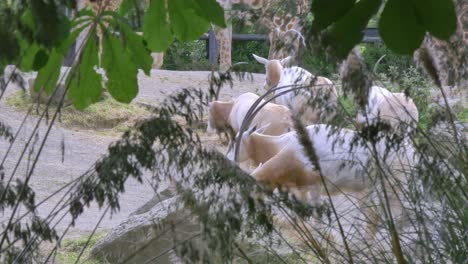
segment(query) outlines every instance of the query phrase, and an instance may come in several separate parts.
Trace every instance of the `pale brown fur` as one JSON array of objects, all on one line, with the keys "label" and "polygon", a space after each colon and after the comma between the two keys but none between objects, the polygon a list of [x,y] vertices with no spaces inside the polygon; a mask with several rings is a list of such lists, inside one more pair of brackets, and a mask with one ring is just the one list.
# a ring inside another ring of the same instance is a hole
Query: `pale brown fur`
[{"label": "pale brown fur", "polygon": [[322,122],[328,122],[335,116],[336,112],[337,96],[337,92],[333,84],[329,79],[324,77],[318,76],[315,83],[313,98],[319,95],[324,97],[327,96],[328,98],[327,102],[331,104],[326,108],[321,108],[317,109],[310,106],[308,102],[310,98],[300,94],[295,97],[295,103],[296,107],[299,111],[302,122],[307,125],[314,124]]},{"label": "pale brown fur", "polygon": [[[246,153],[254,166],[261,165],[251,173],[258,182],[265,184],[272,190],[279,188],[289,191],[292,191],[297,198],[303,200],[306,198],[307,194],[320,180],[318,171],[304,168],[304,164],[297,156],[297,150],[290,144],[283,146],[274,141],[275,138],[262,134],[254,133],[249,136],[242,139],[242,144],[245,148]],[[317,193],[312,195],[317,199],[318,191]]]},{"label": "pale brown fur", "polygon": [[258,166],[259,164],[264,163],[270,159],[278,153],[282,149],[276,144],[272,143],[271,137],[265,136],[260,136],[256,132],[247,137],[249,138],[244,138],[242,144],[246,147],[246,151],[248,156],[252,161],[254,166]]},{"label": "pale brown fur", "polygon": [[402,93],[394,93],[392,97],[388,98],[388,101],[383,103],[380,108],[380,118],[388,122],[392,128],[397,128],[400,124],[402,122],[415,125],[414,123],[417,123],[418,119],[418,112],[417,108],[412,99],[408,97]]},{"label": "pale brown fur", "polygon": [[[291,56],[281,60],[269,60],[253,54],[253,57],[260,63],[265,65],[266,71],[266,75],[264,88],[267,90],[274,88],[281,89],[275,91],[275,95],[282,94],[275,99],[275,103],[289,106],[293,112],[298,115],[303,123],[307,125],[323,122],[329,122],[336,115],[337,99],[337,92],[332,82],[327,78],[319,76],[315,78],[310,72],[298,67],[287,68],[291,62]],[[310,93],[299,92],[293,95],[292,91],[288,94],[283,94],[288,89],[286,86],[297,85],[309,86],[314,82]],[[312,104],[312,100],[316,100],[316,103]],[[283,90],[281,87],[285,87]]]},{"label": "pale brown fur", "polygon": [[[303,154],[299,142],[292,140],[289,134],[280,137],[268,136],[256,133],[244,136],[240,148],[240,159],[241,161],[248,157],[256,163],[261,165],[251,173],[257,181],[264,184],[272,189],[283,187],[288,188],[295,188],[306,187],[300,191],[303,198],[307,188],[316,199],[320,199],[321,191],[321,177],[320,172],[311,165]],[[374,207],[374,203],[369,204],[370,201],[377,201],[376,193],[370,191],[376,187],[368,179],[364,182],[359,181],[356,185],[357,186],[347,190],[344,184],[338,188],[329,190],[331,195],[339,194],[343,192],[355,192],[360,198],[359,207],[366,212],[366,216],[370,218],[367,225],[366,238],[372,241],[376,233],[378,221],[378,209]],[[384,188],[388,190],[387,194],[393,214],[400,223],[405,219],[402,201],[398,197],[399,190],[393,190],[386,180]],[[413,157],[409,149],[406,158],[402,159],[396,159],[389,165],[393,172],[400,174],[402,170],[414,163]],[[327,159],[337,159],[336,164],[339,164],[340,153],[336,153],[337,157],[327,156]],[[321,169],[332,173],[328,167],[333,165],[325,164]],[[356,149],[356,154],[363,155],[372,155]],[[336,175],[324,175],[326,181],[330,180]],[[354,172],[346,176],[351,180],[355,177]],[[334,135],[335,139],[331,139],[331,143],[339,140],[338,135]],[[404,181],[404,177],[400,179],[397,175],[398,180]],[[327,132],[321,135],[327,137]],[[329,139],[322,138],[325,142]],[[346,133],[341,135],[346,137]],[[382,192],[377,189],[376,192]]]},{"label": "pale brown fur", "polygon": [[293,126],[291,118],[291,114],[290,110],[286,107],[271,103],[269,103],[260,110],[252,121],[251,126],[256,126],[263,124],[270,124],[265,128],[264,133],[266,135],[280,135],[286,132]]},{"label": "pale brown fur", "polygon": [[[209,110],[209,115],[208,126],[215,130],[219,134],[223,132],[228,132],[230,127],[229,120],[229,116],[235,101],[214,101],[210,103]],[[235,135],[231,134],[229,135],[233,138]]]},{"label": "pale brown fur", "polygon": [[[211,130],[215,130],[219,133],[229,131],[234,134],[240,130],[244,117],[242,115],[250,108],[252,101],[259,97],[257,95],[250,93],[246,93],[237,98],[235,101],[214,101],[210,103],[209,109],[208,132],[214,132]],[[250,124],[250,126],[264,126],[264,134],[271,135],[280,135],[289,131],[292,126],[291,113],[287,107],[271,103],[267,103],[257,113]],[[244,98],[250,101],[243,101]]]},{"label": "pale brown fur", "polygon": [[411,98],[407,97],[404,93],[392,93],[384,88],[373,86],[370,91],[368,103],[364,115],[361,110],[359,110],[356,119],[356,127],[360,129],[367,125],[374,125],[378,121],[389,125],[392,133],[398,134],[402,136],[413,131],[417,125],[419,116],[417,107]]},{"label": "pale brown fur", "polygon": [[259,169],[255,170],[252,174],[256,179],[258,181],[268,183],[273,188],[285,187],[288,188],[302,187],[315,185],[319,182],[320,178],[318,171],[310,171],[304,170],[304,165],[296,156],[296,151],[289,147],[285,147],[270,159],[265,162]]},{"label": "pale brown fur", "polygon": [[268,87],[275,87],[279,82],[281,75],[282,66],[279,60],[271,60],[265,65],[266,69],[266,84],[265,89],[268,85]]}]

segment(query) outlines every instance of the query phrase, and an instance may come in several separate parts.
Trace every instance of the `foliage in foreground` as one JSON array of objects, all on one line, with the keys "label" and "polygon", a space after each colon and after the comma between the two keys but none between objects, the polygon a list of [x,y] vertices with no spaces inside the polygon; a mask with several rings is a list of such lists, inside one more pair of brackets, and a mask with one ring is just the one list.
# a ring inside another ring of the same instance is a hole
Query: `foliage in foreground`
[{"label": "foliage in foreground", "polygon": [[[68,96],[77,108],[84,108],[98,100],[102,90],[101,78],[93,69],[96,64],[105,69],[109,81],[105,87],[116,101],[128,103],[135,97],[138,89],[136,80],[137,68],[143,69],[148,75],[151,64],[150,51],[160,52],[166,50],[175,38],[183,42],[197,39],[212,24],[225,27],[224,11],[215,0],[173,0],[166,6],[164,0],[153,0],[145,10],[143,21],[137,18],[136,26],[132,17],[129,21],[124,15],[134,16],[140,14],[141,5],[132,0],[124,0],[117,12],[101,10],[97,15],[88,10],[82,11],[71,21],[65,16],[63,9],[72,9],[76,7],[76,0],[58,0],[54,1],[3,1],[0,5],[1,18],[0,31],[2,38],[0,53],[0,69],[9,64],[17,64],[22,71],[40,71],[35,87],[36,91],[43,87],[48,94],[52,93],[59,76],[59,68],[74,42],[81,33],[86,34],[85,43],[79,43],[77,63],[77,67],[68,78],[69,87]],[[311,10],[314,16],[308,35],[313,36],[309,41],[319,43],[324,47],[329,47],[332,54],[339,59],[344,59],[351,49],[361,41],[363,30],[379,9],[383,8],[379,21],[379,31],[386,45],[397,53],[410,54],[419,46],[426,31],[439,39],[448,39],[456,29],[456,17],[452,0],[432,0],[427,4],[421,1],[392,0],[388,1],[374,0],[357,1],[351,0],[318,0],[313,2]],[[133,28],[143,26],[143,37],[134,33]],[[102,32],[103,40],[98,41],[98,31]],[[123,78],[122,72],[129,74]],[[416,10],[409,14],[407,10]]]},{"label": "foliage in foreground", "polygon": [[[423,129],[418,131],[426,141],[414,142],[421,159],[420,165],[414,168],[415,172],[408,175],[410,182],[405,192],[409,208],[414,214],[409,224],[415,231],[412,236],[397,232],[392,227],[393,218],[386,216],[382,230],[392,239],[389,247],[383,252],[369,245],[357,250],[341,244],[339,235],[337,240],[324,239],[328,245],[325,249],[314,235],[317,230],[307,222],[317,208],[295,202],[284,195],[268,195],[266,200],[257,199],[251,194],[263,191],[252,178],[218,153],[204,148],[191,126],[196,121],[200,119],[202,108],[212,98],[201,91],[185,91],[168,99],[151,118],[143,122],[133,131],[127,131],[120,140],[109,147],[109,154],[97,162],[94,167],[77,180],[63,187],[69,191],[60,198],[56,208],[50,215],[44,218],[39,217],[34,192],[28,184],[41,153],[41,146],[28,160],[31,164],[24,178],[14,182],[14,173],[0,182],[0,207],[3,211],[12,212],[0,236],[0,254],[5,262],[21,263],[34,259],[40,244],[44,241],[60,242],[61,238],[54,229],[52,222],[60,217],[61,213],[71,213],[74,222],[90,204],[95,202],[102,207],[113,212],[119,209],[119,196],[124,190],[126,180],[131,177],[141,181],[144,169],[153,172],[156,184],[161,180],[170,180],[176,185],[185,207],[189,208],[204,228],[201,234],[207,246],[200,248],[192,240],[182,241],[176,251],[182,260],[195,262],[209,259],[214,256],[225,262],[233,260],[237,255],[239,241],[256,242],[264,247],[266,255],[279,260],[285,260],[276,251],[275,244],[284,243],[296,260],[306,262],[306,254],[311,254],[321,261],[358,262],[366,260],[372,262],[392,262],[396,259],[400,263],[417,261],[438,263],[451,261],[458,263],[466,260],[466,205],[467,195],[465,142],[449,142],[449,148],[430,138]],[[127,25],[118,21],[109,21],[111,29],[122,29],[121,39],[104,30],[102,65],[107,70],[109,81],[108,89],[114,97],[122,101],[130,101],[136,92],[134,75],[137,66],[148,70],[147,52],[142,46],[142,39],[127,31]],[[92,35],[86,42],[79,66],[75,69],[86,82],[84,86],[71,76],[69,92],[76,105],[84,107],[96,100],[101,92],[100,80],[91,69],[99,62],[97,38]],[[346,30],[350,18],[355,13],[366,13],[363,20],[381,5],[381,1],[348,1],[341,13],[322,18],[344,19],[335,23],[333,33],[345,32],[346,42],[335,42],[348,44],[358,40],[354,35],[364,21],[358,20],[348,26],[358,26],[352,30]],[[40,47],[36,47],[27,54],[24,67],[36,68],[51,73],[67,49],[66,45],[57,47],[50,53]],[[276,212],[282,212],[306,251],[300,251],[278,232],[274,217]],[[413,26],[423,23],[433,35],[448,33],[445,28],[439,32],[416,12],[417,20],[408,22]],[[387,14],[395,11],[395,7],[405,6],[401,0],[386,1]],[[189,126],[185,128],[172,120],[176,114],[182,116]],[[43,32],[39,31],[32,37],[42,45],[53,45],[42,40]],[[31,15],[26,15],[24,19],[30,31],[41,24],[31,24]],[[56,121],[58,114],[54,112],[49,125],[49,129]],[[11,131],[2,125],[3,135],[12,135]],[[95,36],[97,24],[91,23],[91,33]],[[48,7],[52,2],[38,2],[40,7]],[[89,23],[97,18],[87,13],[92,19],[84,19],[83,23]],[[136,45],[125,46],[123,39],[132,41]],[[340,217],[336,215],[330,219],[335,223],[339,223]],[[28,213],[16,215],[20,206]],[[64,23],[55,25],[51,32],[55,32]],[[38,141],[45,145],[48,134]],[[357,244],[365,245],[366,240],[358,239]],[[183,29],[183,25],[175,23],[174,28]],[[124,83],[117,82],[124,77],[129,77]],[[45,259],[49,261],[56,248]],[[43,81],[51,76],[43,73]],[[118,76],[120,70],[128,75]],[[446,149],[452,157],[447,160]],[[355,45],[342,45],[347,49]],[[348,241],[342,233],[341,240]],[[22,42],[24,49],[29,42]],[[31,141],[36,133],[32,130]],[[38,122],[43,121],[43,112]],[[183,3],[179,0],[172,3]]]},{"label": "foliage in foreground", "polygon": [[[397,254],[392,246],[384,250],[375,248],[371,245],[358,249],[351,248],[362,244],[362,238],[355,240],[349,239],[352,255],[346,254],[339,235],[333,240],[326,240],[326,249],[322,244],[320,224],[312,224],[310,217],[321,213],[320,208],[298,202],[283,194],[268,195],[266,201],[252,195],[263,191],[263,187],[256,184],[252,178],[219,153],[203,146],[192,127],[201,121],[204,106],[212,99],[214,89],[209,95],[202,89],[187,89],[170,98],[157,109],[153,116],[140,123],[136,129],[125,133],[120,140],[111,145],[107,155],[96,163],[94,168],[66,187],[68,191],[58,205],[59,210],[43,221],[40,229],[25,229],[25,222],[14,222],[15,229],[6,229],[2,235],[9,238],[2,250],[7,260],[25,261],[34,255],[35,246],[48,239],[58,243],[60,237],[53,235],[56,231],[46,228],[59,212],[69,212],[75,220],[92,203],[97,203],[107,211],[119,211],[119,198],[129,177],[142,181],[143,171],[152,171],[154,184],[170,181],[175,185],[178,194],[185,207],[202,226],[201,240],[186,240],[177,242],[174,251],[181,260],[188,262],[210,261],[214,259],[224,262],[239,258],[239,245],[257,244],[264,249],[262,258],[275,259],[280,262],[290,259],[307,263],[307,259],[317,259],[322,262],[337,261],[344,263],[367,261],[377,263],[381,261],[391,261],[397,257],[409,261],[438,262],[450,260],[457,264],[466,257],[466,249],[463,245],[465,216],[463,206],[467,197],[465,192],[467,185],[466,179],[461,172],[465,166],[454,158],[453,165],[447,162],[445,155],[440,154],[440,148],[427,148],[432,139],[422,143],[414,142],[421,157],[421,166],[413,168],[415,172],[407,175],[410,185],[405,191],[405,199],[409,200],[408,209],[414,214],[409,225],[415,233],[400,233],[396,236],[403,251]],[[284,237],[278,229],[278,218],[285,218],[289,227],[288,236]],[[22,243],[28,247],[10,244],[18,230],[23,232]],[[321,224],[339,221],[340,216],[318,218]],[[5,189],[14,199],[18,184],[13,184]],[[174,116],[180,116],[186,121],[187,127],[174,121]],[[278,245],[283,245],[287,250],[287,256],[278,252]],[[166,228],[170,233],[172,223],[160,223],[160,228]],[[299,237],[299,241],[291,242],[291,237]],[[35,201],[31,200],[29,206],[34,209]],[[240,259],[252,261],[248,255]],[[381,233],[388,229],[385,224]],[[54,250],[47,255],[53,256]]]},{"label": "foliage in foreground", "polygon": [[322,34],[320,41],[323,41],[322,47],[329,47],[334,56],[344,60],[348,54],[359,42],[362,38],[362,32],[376,13],[383,7],[378,24],[380,36],[388,47],[397,53],[411,55],[420,45],[426,32],[440,39],[448,39],[456,30],[456,18],[453,0],[412,1],[394,0],[385,1],[375,0],[356,1],[352,0],[315,0],[312,4],[312,11],[314,18],[311,29],[312,35]]},{"label": "foliage in foreground", "polygon": [[[77,109],[83,109],[99,100],[103,89],[101,76],[95,72],[94,66],[100,66],[105,70],[108,80],[105,87],[112,97],[119,102],[128,103],[136,96],[138,90],[137,77],[138,69],[142,69],[148,76],[152,63],[150,51],[164,51],[172,42],[174,37],[182,41],[195,40],[208,29],[211,23],[220,26],[225,26],[223,10],[215,0],[178,0],[170,1],[167,8],[162,0],[151,1],[146,13],[143,23],[143,36],[136,34],[124,16],[136,2],[128,0],[124,1],[118,11],[106,11],[102,9],[96,14],[89,10],[81,10],[71,21],[62,10],[66,8],[73,9],[76,5],[74,0],[61,0],[59,1],[21,1],[12,3],[4,0],[0,6],[0,13],[5,20],[0,25],[0,36],[4,37],[0,51],[0,70],[8,64],[16,64],[23,72],[38,71],[38,76],[34,88],[36,92],[42,87],[47,94],[53,94],[58,80],[61,66],[69,51],[75,49],[72,45],[81,34],[85,35],[83,44],[78,41],[77,56],[74,60],[77,66],[69,75],[66,82],[67,96]],[[169,23],[166,23],[166,13],[169,14]],[[109,3],[102,2],[101,9]],[[102,41],[97,37],[101,31]]]}]

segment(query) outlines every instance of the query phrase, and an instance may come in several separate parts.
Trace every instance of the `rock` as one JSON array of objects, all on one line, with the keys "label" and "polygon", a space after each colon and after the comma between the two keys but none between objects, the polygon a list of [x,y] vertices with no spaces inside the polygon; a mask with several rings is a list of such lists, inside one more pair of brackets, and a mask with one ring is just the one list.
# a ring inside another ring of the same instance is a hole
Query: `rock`
[{"label": "rock", "polygon": [[152,198],[152,199],[133,212],[131,215],[137,215],[145,213],[149,211],[155,206],[159,203],[173,197],[173,191],[170,190],[170,188],[168,188],[153,196],[155,197]]},{"label": "rock", "polygon": [[[103,238],[97,242],[91,251],[91,255],[102,259],[110,263],[147,263],[168,263],[181,262],[175,253],[174,249],[176,245],[200,233],[201,228],[189,210],[180,208],[181,204],[178,197],[171,197],[163,200],[154,205],[149,211],[147,207],[138,211],[140,212],[131,216],[125,221],[113,229]],[[148,261],[154,258],[156,258],[152,261]]]},{"label": "rock", "polygon": [[32,78],[36,79],[37,73],[35,72],[22,72],[13,65],[7,65],[4,70],[3,78],[4,82],[8,84],[7,88],[16,90],[19,89],[25,90],[27,87],[30,79]]}]

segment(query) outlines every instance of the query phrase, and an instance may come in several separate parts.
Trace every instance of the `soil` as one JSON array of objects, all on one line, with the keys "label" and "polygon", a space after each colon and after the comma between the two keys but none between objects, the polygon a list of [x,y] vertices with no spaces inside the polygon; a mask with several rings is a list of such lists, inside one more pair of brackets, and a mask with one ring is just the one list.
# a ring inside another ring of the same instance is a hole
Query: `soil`
[{"label": "soil", "polygon": [[[91,168],[95,162],[107,152],[108,145],[120,138],[115,136],[91,130],[82,130],[65,128],[58,122],[50,131],[31,179],[30,184],[36,194],[36,202],[38,203],[66,184],[74,180]],[[200,71],[196,72],[188,72],[157,70],[153,70],[150,76],[139,75],[139,93],[135,101],[147,104],[159,104],[169,95],[189,87],[204,87],[209,88],[208,81],[209,72]],[[118,224],[125,219],[136,209],[152,198],[154,191],[150,184],[141,184],[132,179],[126,183],[125,190],[120,199],[120,211],[113,214],[107,213],[100,223],[98,231],[107,230]],[[7,177],[11,174],[39,119],[38,117],[29,116],[24,123],[12,148],[4,163],[5,173]],[[235,81],[233,87],[222,87],[220,99],[228,99],[248,91],[253,92],[261,91],[264,80],[264,74],[252,74],[252,80]],[[78,235],[92,231],[100,219],[104,211],[94,204],[84,212],[84,213],[70,230],[70,234]],[[0,105],[0,122],[11,127],[13,134],[18,131],[26,114],[22,112],[16,112],[5,106],[2,99]],[[26,155],[33,157],[37,154],[41,142],[47,131],[47,123],[44,119],[39,126],[37,136],[33,136],[32,144],[27,148]],[[54,209],[55,205],[63,199],[64,191],[59,195],[55,195],[37,208],[38,215],[46,218]],[[15,175],[16,178],[24,179],[26,172],[31,165],[27,158],[22,160]],[[201,137],[206,144],[222,147],[217,136],[208,137],[202,133]],[[4,157],[10,144],[5,139],[0,139],[0,157]],[[68,215],[57,226],[58,230],[64,230],[70,223]],[[20,88],[10,85],[3,96],[7,96]],[[5,223],[10,214],[7,210],[0,218],[0,224]],[[151,175],[147,174],[144,178],[150,182]],[[54,223],[58,218],[62,217],[63,212],[55,218]],[[27,211],[22,210],[19,215]]]}]

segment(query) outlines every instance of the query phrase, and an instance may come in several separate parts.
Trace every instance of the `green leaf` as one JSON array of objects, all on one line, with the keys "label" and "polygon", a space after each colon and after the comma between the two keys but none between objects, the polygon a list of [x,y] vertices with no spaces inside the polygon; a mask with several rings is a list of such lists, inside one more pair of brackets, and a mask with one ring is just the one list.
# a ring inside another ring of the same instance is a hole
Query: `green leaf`
[{"label": "green leaf", "polygon": [[56,85],[59,78],[62,64],[64,58],[69,49],[76,40],[79,34],[83,29],[83,28],[76,30],[72,32],[64,42],[59,46],[53,49],[50,54],[49,59],[47,63],[43,68],[39,70],[38,75],[34,84],[34,90],[38,92],[42,86],[47,94],[51,94],[55,88]]},{"label": "green leaf", "polygon": [[85,19],[95,19],[96,17],[96,13],[95,13],[88,7],[84,7],[86,8],[81,9],[77,14],[75,21],[81,21]]},{"label": "green leaf", "polygon": [[65,5],[67,7],[71,9],[76,9],[77,5],[77,0],[61,0],[60,3]]},{"label": "green leaf", "polygon": [[226,27],[225,19],[224,14],[224,10],[219,4],[216,0],[194,0],[197,5],[196,12],[199,16],[203,17],[207,20],[220,27]]},{"label": "green leaf", "polygon": [[125,48],[130,52],[132,61],[137,67],[142,69],[146,73],[144,74],[150,75],[150,71],[152,67],[153,60],[151,56],[150,52],[144,43],[143,37],[138,35],[127,25],[123,23],[119,23],[119,26],[127,43],[125,43]]},{"label": "green leaf", "polygon": [[382,0],[361,0],[337,22],[332,26],[330,34],[330,44],[335,47],[335,50],[340,58],[345,58],[351,50],[353,48],[360,42],[363,36],[363,31],[366,27],[370,18],[376,13],[381,5]]},{"label": "green leaf", "polygon": [[98,63],[98,57],[97,36],[94,34],[86,41],[84,49],[80,57],[81,60],[76,71],[69,74],[68,78],[71,78],[68,94],[68,98],[72,101],[74,106],[78,109],[83,109],[93,103],[98,101],[102,91],[101,78],[94,68]]},{"label": "green leaf", "polygon": [[143,31],[144,37],[147,42],[149,48],[153,51],[158,52],[162,52],[166,50],[168,46],[172,43],[173,38],[166,18],[165,0],[151,0],[149,7],[144,16]]},{"label": "green leaf", "polygon": [[49,48],[57,45],[61,43],[68,35],[71,29],[71,24],[68,18],[61,11],[54,1],[29,1],[34,24],[34,39],[39,43]]},{"label": "green leaf", "polygon": [[19,65],[18,68],[25,72],[32,71],[34,67],[33,66],[35,58],[37,53],[41,48],[40,46],[35,43],[30,43],[26,40],[18,33],[17,34],[17,39],[19,44],[20,50],[20,56],[21,60]]},{"label": "green leaf", "polygon": [[23,26],[32,31],[34,30],[34,20],[33,15],[31,11],[32,10],[26,10],[22,15],[20,18],[20,22],[21,22]]},{"label": "green leaf", "polygon": [[402,0],[389,0],[386,5],[381,15],[379,22],[379,33],[382,39],[390,49],[397,53],[411,55],[420,45],[424,37],[425,33],[424,27],[419,22],[415,14],[415,10],[410,1]]},{"label": "green leaf", "polygon": [[314,0],[312,3],[311,10],[314,16],[312,27],[317,30],[323,30],[334,22],[338,20],[346,14],[354,5],[356,0]]},{"label": "green leaf", "polygon": [[457,19],[454,4],[452,0],[412,0],[419,20],[430,33],[437,38],[447,40],[456,30],[457,23]]},{"label": "green leaf", "polygon": [[132,55],[122,44],[116,37],[110,34],[103,34],[103,49],[102,64],[107,76],[108,80],[106,85],[107,89],[114,99],[120,102],[126,103],[130,103],[133,98],[135,98],[138,92],[138,85],[137,78],[138,68],[133,62],[131,56]]},{"label": "green leaf", "polygon": [[37,53],[35,55],[33,63],[33,67],[32,65],[34,71],[38,71],[39,70],[46,65],[49,58],[49,56],[45,50],[43,49],[39,49]]},{"label": "green leaf", "polygon": [[137,3],[136,4],[136,0],[123,0],[120,5],[117,11],[121,16],[123,16],[127,14]]},{"label": "green leaf", "polygon": [[18,41],[16,37],[15,32],[17,25],[15,18],[16,18],[12,10],[8,8],[0,8],[0,68],[0,72],[3,72],[4,66],[8,64],[16,64],[18,58],[20,54],[20,47]]},{"label": "green leaf", "polygon": [[34,89],[37,93],[42,87],[47,94],[51,94],[53,90],[54,90],[60,75],[61,66],[63,61],[63,55],[59,53],[54,49],[51,53],[48,60],[47,64],[43,68],[39,70],[37,77],[34,83]]},{"label": "green leaf", "polygon": [[73,31],[63,43],[57,47],[56,46],[56,50],[64,56],[66,55],[69,49],[77,39],[79,35],[83,30],[86,27],[82,27]]},{"label": "green leaf", "polygon": [[172,0],[168,1],[169,15],[171,26],[172,31],[176,38],[182,41],[190,41],[198,39],[201,35],[207,31],[210,25],[208,21],[204,18],[199,16],[196,11],[197,5],[191,0]]}]

